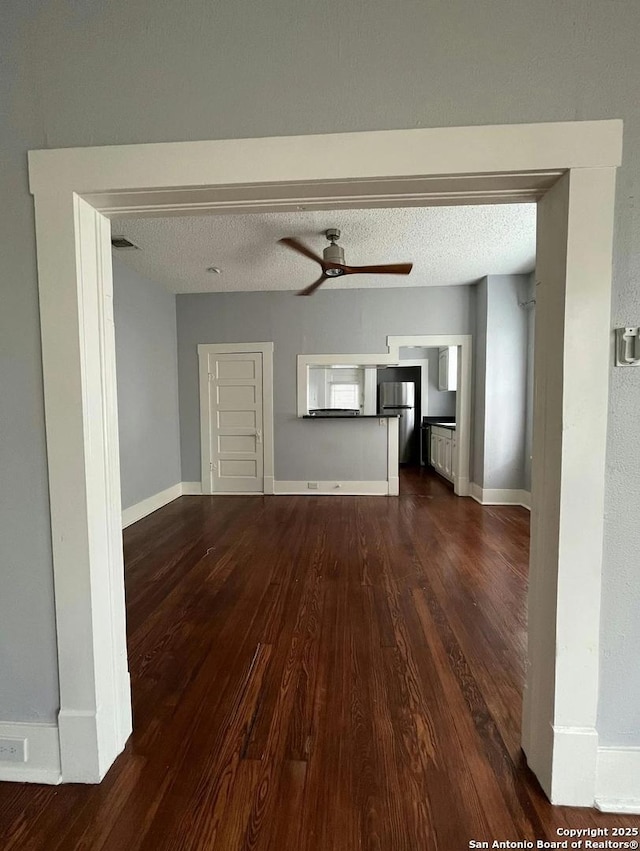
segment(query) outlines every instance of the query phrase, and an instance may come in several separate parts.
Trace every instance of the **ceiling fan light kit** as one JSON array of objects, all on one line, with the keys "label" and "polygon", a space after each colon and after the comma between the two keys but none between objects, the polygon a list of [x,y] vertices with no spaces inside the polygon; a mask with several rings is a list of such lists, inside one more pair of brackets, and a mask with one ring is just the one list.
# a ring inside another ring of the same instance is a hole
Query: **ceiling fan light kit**
[{"label": "ceiling fan light kit", "polygon": [[408,275],[411,271],[413,263],[388,264],[367,266],[349,266],[345,263],[344,250],[337,242],[340,237],[340,229],[332,228],[324,232],[330,244],[324,249],[322,258],[316,254],[296,239],[291,237],[281,238],[279,242],[319,264],[322,270],[321,277],[311,285],[296,294],[300,295],[311,295],[328,279],[350,274],[383,274]]},{"label": "ceiling fan light kit", "polygon": [[[345,261],[344,253],[344,249],[336,243],[340,236],[340,229],[327,229],[326,236],[330,243],[323,251],[323,258],[326,264],[337,264],[344,265]],[[344,274],[344,270],[340,268],[330,267],[325,269],[325,273],[330,277],[337,277]]]}]

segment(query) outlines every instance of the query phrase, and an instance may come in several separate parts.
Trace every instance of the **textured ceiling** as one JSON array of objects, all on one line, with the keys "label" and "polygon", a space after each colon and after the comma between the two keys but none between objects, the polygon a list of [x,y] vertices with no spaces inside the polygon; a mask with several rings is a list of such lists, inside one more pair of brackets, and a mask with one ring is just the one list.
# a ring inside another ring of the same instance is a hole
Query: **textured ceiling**
[{"label": "textured ceiling", "polygon": [[[176,293],[220,291],[297,290],[317,279],[320,267],[277,243],[282,236],[295,236],[319,254],[327,244],[323,231],[330,227],[339,227],[347,264],[358,265],[412,261],[415,265],[409,277],[354,275],[327,282],[323,288],[344,288],[457,285],[470,283],[485,275],[531,272],[535,262],[535,204],[321,211],[113,220],[111,233],[128,237],[140,250],[114,251],[115,255],[132,268]],[[209,266],[221,267],[222,275],[206,273]]]}]

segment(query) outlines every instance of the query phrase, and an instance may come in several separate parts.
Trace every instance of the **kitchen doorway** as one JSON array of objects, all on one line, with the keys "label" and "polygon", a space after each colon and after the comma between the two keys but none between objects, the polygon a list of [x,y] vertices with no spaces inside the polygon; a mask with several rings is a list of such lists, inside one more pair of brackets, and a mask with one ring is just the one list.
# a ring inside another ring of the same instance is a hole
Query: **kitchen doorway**
[{"label": "kitchen doorway", "polygon": [[410,443],[410,451],[400,452],[399,481],[399,493],[432,496],[436,493],[456,492],[456,481],[459,470],[456,424],[456,394],[458,383],[458,346],[435,347],[406,346],[399,349],[400,365],[397,370],[407,376],[403,379],[412,383],[416,397],[415,416],[411,424],[411,436],[400,440],[400,445]]},{"label": "kitchen doorway", "polygon": [[[402,377],[404,369],[412,371],[406,374],[407,380],[418,384],[414,392],[414,398],[419,397],[420,409],[414,407],[413,428],[409,441],[410,450],[403,456],[400,446],[402,442],[399,433],[398,464],[398,494],[430,495],[452,491],[459,496],[466,496],[470,494],[472,340],[471,336],[439,335],[415,335],[388,338],[389,347],[393,346],[398,358],[397,376]],[[390,377],[396,377],[396,372],[391,372]]]}]

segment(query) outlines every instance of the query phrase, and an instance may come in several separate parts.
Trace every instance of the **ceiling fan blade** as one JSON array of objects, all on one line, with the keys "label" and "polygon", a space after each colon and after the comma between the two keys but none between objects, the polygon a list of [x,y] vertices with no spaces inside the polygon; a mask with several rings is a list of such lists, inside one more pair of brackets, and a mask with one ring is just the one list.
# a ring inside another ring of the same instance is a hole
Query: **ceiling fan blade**
[{"label": "ceiling fan blade", "polygon": [[318,287],[320,287],[329,276],[323,273],[319,279],[309,286],[301,291],[298,292],[297,295],[302,296],[309,296],[313,294]]},{"label": "ceiling fan blade", "polygon": [[357,274],[362,273],[381,274],[407,275],[412,271],[413,263],[400,263],[398,264],[375,265],[369,266],[344,266],[345,274]]},{"label": "ceiling fan blade", "polygon": [[279,242],[287,246],[298,253],[316,262],[321,265],[323,265],[323,259],[297,240],[293,238],[281,238]]}]

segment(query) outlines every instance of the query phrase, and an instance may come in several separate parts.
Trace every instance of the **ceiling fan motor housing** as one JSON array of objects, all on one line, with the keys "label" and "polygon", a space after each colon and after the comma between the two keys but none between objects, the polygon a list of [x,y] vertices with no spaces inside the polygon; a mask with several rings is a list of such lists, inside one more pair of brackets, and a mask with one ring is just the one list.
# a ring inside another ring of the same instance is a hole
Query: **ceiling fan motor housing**
[{"label": "ceiling fan motor housing", "polygon": [[[340,237],[340,230],[336,228],[327,229],[325,234],[330,243],[323,251],[323,258],[326,263],[345,264],[344,251],[342,247],[337,244],[337,241]],[[332,277],[342,274],[343,270],[335,269],[327,269],[325,273]]]},{"label": "ceiling fan motor housing", "polygon": [[336,243],[332,243],[323,250],[323,257],[325,262],[332,263],[343,264],[345,263],[344,254],[344,249]]}]

